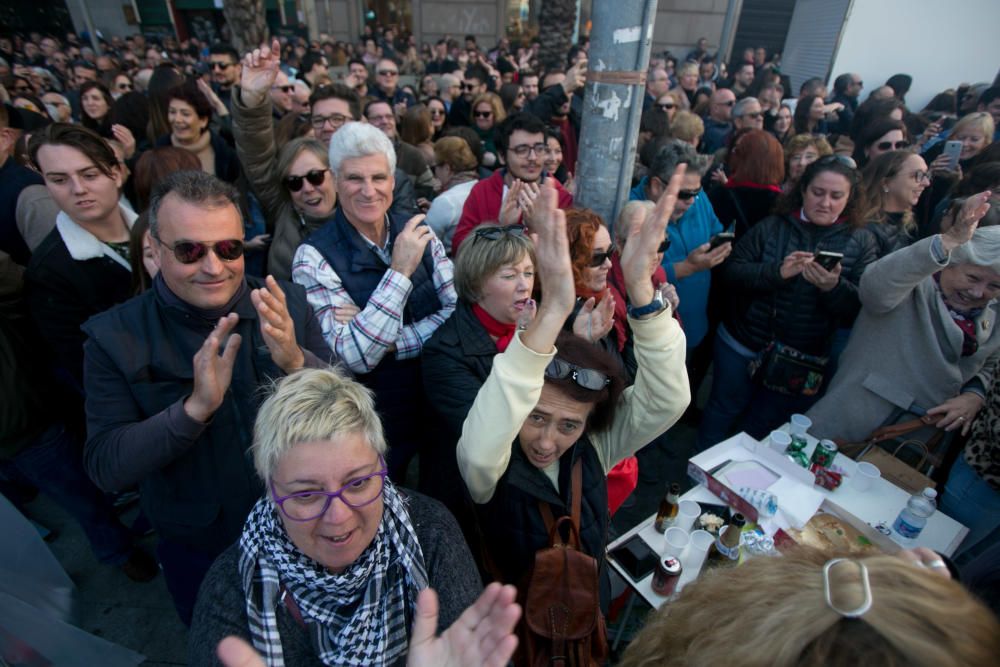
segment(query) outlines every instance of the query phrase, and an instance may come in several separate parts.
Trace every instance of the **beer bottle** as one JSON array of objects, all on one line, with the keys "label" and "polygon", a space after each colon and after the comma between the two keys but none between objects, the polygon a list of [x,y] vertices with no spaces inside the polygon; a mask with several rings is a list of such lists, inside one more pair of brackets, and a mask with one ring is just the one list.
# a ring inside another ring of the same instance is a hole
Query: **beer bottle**
[{"label": "beer bottle", "polygon": [[739,513],[733,513],[729,523],[720,532],[719,536],[714,544],[710,548],[705,562],[706,566],[735,565],[739,562],[741,548],[740,541],[742,530],[746,523],[745,517]]},{"label": "beer bottle", "polygon": [[655,530],[660,533],[664,533],[668,527],[672,525],[677,515],[679,502],[680,488],[679,484],[675,482],[670,484],[667,493],[661,502],[659,508],[654,524]]}]

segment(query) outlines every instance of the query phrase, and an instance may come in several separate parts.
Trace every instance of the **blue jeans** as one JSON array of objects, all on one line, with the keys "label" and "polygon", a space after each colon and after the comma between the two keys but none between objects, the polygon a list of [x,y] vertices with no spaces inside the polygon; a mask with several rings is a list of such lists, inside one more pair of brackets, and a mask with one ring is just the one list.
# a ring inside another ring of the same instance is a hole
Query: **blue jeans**
[{"label": "blue jeans", "polygon": [[738,350],[725,340],[721,325],[715,339],[712,386],[710,396],[703,413],[696,446],[696,453],[703,451],[727,438],[735,432],[744,431],[754,439],[761,439],[788,420],[791,414],[806,411],[815,401],[816,397],[789,396],[772,391],[752,382],[747,366],[757,355],[746,350]]},{"label": "blue jeans", "polygon": [[973,556],[1000,540],[1000,494],[976,473],[974,469],[965,461],[964,456],[960,455],[952,467],[941,500],[940,510],[969,528],[970,532],[953,556]]},{"label": "blue jeans", "polygon": [[121,565],[127,561],[132,549],[132,538],[127,529],[118,521],[111,504],[87,476],[82,466],[82,454],[73,438],[60,423],[49,427],[33,443],[9,460],[0,462],[0,474],[14,481],[28,482],[50,497],[82,526],[98,562],[111,565]]}]

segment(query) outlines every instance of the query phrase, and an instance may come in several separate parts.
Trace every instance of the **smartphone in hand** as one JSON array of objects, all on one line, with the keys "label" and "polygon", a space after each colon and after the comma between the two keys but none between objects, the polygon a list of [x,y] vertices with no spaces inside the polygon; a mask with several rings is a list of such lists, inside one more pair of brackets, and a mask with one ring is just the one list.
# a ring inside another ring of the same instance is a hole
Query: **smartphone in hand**
[{"label": "smartphone in hand", "polygon": [[832,271],[842,260],[844,256],[843,253],[828,251],[819,251],[814,254],[814,261],[824,268],[827,271]]},{"label": "smartphone in hand", "polygon": [[959,160],[962,150],[962,141],[946,141],[942,154],[949,156],[949,161],[947,169],[950,171],[955,171],[958,166]]},{"label": "smartphone in hand", "polygon": [[735,233],[731,232],[722,232],[715,235],[710,239],[710,250],[714,250],[724,244],[733,242],[735,238]]}]

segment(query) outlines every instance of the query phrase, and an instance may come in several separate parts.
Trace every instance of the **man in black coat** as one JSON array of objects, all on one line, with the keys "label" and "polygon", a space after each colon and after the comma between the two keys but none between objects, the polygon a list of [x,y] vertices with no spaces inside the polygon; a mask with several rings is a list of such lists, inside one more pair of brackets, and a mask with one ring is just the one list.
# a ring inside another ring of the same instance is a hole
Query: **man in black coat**
[{"label": "man in black coat", "polygon": [[86,323],[85,360],[88,438],[84,454],[87,471],[100,488],[112,491],[139,484],[144,511],[160,537],[157,552],[169,589],[182,620],[189,624],[199,585],[214,559],[239,537],[247,514],[264,491],[247,454],[262,387],[272,380],[307,365],[320,366],[332,359],[302,287],[244,277],[243,228],[232,187],[201,171],[175,172],[155,188],[149,211],[155,263],[160,267],[152,289]]}]

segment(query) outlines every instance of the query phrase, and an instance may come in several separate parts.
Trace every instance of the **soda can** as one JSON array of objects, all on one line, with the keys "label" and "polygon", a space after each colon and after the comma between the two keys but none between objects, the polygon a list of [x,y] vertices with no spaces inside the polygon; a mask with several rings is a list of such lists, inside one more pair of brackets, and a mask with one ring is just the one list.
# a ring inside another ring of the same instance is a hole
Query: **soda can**
[{"label": "soda can", "polygon": [[786,454],[790,454],[796,452],[800,452],[804,451],[807,445],[807,441],[805,435],[792,434],[791,436],[792,442],[786,450]]},{"label": "soda can", "polygon": [[811,463],[822,468],[829,468],[833,463],[838,447],[832,440],[820,440],[817,444],[812,454]]},{"label": "soda can", "polygon": [[816,464],[814,464],[809,468],[815,474],[815,484],[821,486],[826,489],[832,491],[839,487],[842,482],[842,474]]},{"label": "soda can", "polygon": [[810,464],[809,459],[803,451],[791,451],[790,448],[786,456],[802,468],[808,468]]},{"label": "soda can", "polygon": [[678,582],[682,572],[682,566],[680,560],[671,556],[667,556],[659,561],[653,575],[651,586],[654,592],[659,595],[664,597],[672,595],[675,591]]}]

